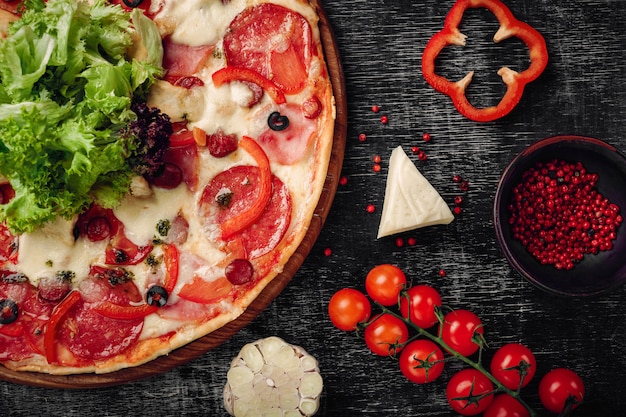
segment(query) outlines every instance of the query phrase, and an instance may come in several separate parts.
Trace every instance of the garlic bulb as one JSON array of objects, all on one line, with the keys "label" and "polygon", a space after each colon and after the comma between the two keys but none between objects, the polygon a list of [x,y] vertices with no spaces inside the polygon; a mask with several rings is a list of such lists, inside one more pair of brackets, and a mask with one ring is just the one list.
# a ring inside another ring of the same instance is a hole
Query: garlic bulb
[{"label": "garlic bulb", "polygon": [[233,360],[227,375],[227,381],[224,391],[224,405],[228,413],[236,417],[298,417],[315,415],[319,407],[319,399],[323,386],[323,381],[319,371],[317,360],[300,347],[291,345],[278,337],[269,337],[245,345]]}]

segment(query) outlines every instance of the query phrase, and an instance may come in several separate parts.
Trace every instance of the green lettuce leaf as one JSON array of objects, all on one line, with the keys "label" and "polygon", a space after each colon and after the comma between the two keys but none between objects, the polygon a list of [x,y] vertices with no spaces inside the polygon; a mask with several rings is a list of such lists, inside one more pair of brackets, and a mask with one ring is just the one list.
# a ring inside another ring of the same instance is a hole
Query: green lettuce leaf
[{"label": "green lettuce leaf", "polygon": [[[0,207],[0,219],[15,233],[29,232],[58,217],[72,218],[94,202],[107,207],[115,207],[127,193],[133,173],[130,158],[138,147],[135,137],[123,134],[125,127],[138,117],[130,108],[134,100],[144,99],[150,86],[161,74],[162,47],[158,30],[152,21],[141,14],[132,13],[138,28],[136,32],[129,12],[100,0],[90,3],[73,0],[25,0],[22,18],[11,25],[9,36],[0,42],[0,174],[10,182],[15,191],[15,198]],[[141,62],[125,57],[135,37],[144,44],[148,52],[148,59]]]}]

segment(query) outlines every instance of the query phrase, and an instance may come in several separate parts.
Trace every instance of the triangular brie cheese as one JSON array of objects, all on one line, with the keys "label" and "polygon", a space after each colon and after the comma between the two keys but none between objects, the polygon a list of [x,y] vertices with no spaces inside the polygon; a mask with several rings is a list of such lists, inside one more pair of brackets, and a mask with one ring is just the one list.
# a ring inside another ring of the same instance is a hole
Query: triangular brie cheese
[{"label": "triangular brie cheese", "polygon": [[389,168],[382,214],[378,232],[378,238],[436,224],[448,224],[453,220],[454,216],[446,203],[439,194],[419,171],[406,154],[400,145],[392,151],[389,163]]}]

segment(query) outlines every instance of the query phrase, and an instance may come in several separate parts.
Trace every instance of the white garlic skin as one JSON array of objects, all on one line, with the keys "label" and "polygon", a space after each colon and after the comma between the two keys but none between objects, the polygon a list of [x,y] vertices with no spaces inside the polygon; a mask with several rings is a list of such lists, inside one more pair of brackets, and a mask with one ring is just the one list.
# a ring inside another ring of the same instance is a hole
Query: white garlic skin
[{"label": "white garlic skin", "polygon": [[317,360],[300,346],[291,345],[278,337],[272,336],[245,345],[231,363],[231,367],[227,374],[227,382],[224,389],[224,407],[229,414],[236,417],[308,417],[313,415],[319,410],[319,398],[323,389],[323,382]]}]

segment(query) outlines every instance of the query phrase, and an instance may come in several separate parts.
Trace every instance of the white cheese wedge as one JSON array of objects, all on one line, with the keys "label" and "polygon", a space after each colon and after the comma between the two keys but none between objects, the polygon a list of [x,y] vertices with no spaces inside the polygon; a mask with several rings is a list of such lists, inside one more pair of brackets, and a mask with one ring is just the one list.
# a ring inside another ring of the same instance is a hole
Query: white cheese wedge
[{"label": "white cheese wedge", "polygon": [[407,156],[400,145],[392,151],[389,163],[389,168],[382,214],[377,237],[379,238],[415,229],[438,224],[449,224],[455,218],[443,199]]}]

